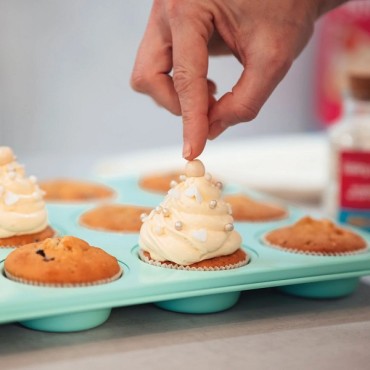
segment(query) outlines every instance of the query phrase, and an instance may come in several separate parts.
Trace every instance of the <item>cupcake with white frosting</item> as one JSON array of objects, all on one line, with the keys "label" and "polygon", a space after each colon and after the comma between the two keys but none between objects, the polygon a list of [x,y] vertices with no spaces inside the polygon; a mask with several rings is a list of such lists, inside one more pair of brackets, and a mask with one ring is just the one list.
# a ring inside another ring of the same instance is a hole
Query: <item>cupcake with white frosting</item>
[{"label": "cupcake with white frosting", "polygon": [[0,247],[17,247],[26,244],[43,240],[50,237],[54,236],[55,232],[48,224],[48,218],[45,203],[43,199],[43,193],[40,189],[34,176],[27,177],[24,170],[23,166],[18,163],[12,151],[9,147],[0,147]]},{"label": "cupcake with white frosting", "polygon": [[230,205],[221,199],[221,184],[212,182],[211,176],[207,174],[201,161],[195,160],[187,163],[185,170],[180,182],[172,182],[171,188],[162,203],[148,215],[143,215],[142,219],[143,223],[140,231],[139,244],[140,249],[139,254],[142,260],[153,265],[178,269],[197,270],[224,270],[239,267],[248,263],[249,257],[242,248],[242,240],[240,234],[234,229],[232,213]]}]

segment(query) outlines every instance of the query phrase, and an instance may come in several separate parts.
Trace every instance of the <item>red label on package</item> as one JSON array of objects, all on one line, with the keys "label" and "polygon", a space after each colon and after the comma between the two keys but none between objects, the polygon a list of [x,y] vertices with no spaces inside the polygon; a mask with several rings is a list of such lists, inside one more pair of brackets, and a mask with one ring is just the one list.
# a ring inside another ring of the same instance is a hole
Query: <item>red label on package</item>
[{"label": "red label on package", "polygon": [[370,209],[370,151],[345,151],[340,153],[339,162],[340,195],[340,208],[365,209]]}]

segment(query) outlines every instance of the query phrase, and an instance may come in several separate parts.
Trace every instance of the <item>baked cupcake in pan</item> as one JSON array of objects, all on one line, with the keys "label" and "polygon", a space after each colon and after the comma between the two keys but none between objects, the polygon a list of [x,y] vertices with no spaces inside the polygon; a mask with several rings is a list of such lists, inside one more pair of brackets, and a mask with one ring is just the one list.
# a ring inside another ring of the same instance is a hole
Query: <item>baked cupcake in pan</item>
[{"label": "baked cupcake in pan", "polygon": [[37,243],[33,243],[17,248],[9,254],[4,263],[4,273],[9,279],[26,284],[59,287],[66,287],[94,285],[112,282],[120,277],[123,272],[116,258],[99,248],[91,246],[86,242],[78,238],[71,236],[65,236],[61,238],[50,238]]},{"label": "baked cupcake in pan", "polygon": [[45,203],[43,197],[43,191],[40,189],[34,176],[27,176],[23,166],[18,163],[11,148],[7,147],[0,147],[0,247],[18,247],[25,244],[39,241],[54,236],[55,232],[48,222],[48,216]]},{"label": "baked cupcake in pan", "polygon": [[232,194],[224,196],[224,200],[230,204],[232,208],[233,215],[234,221],[249,222],[263,222],[274,221],[282,219],[288,216],[288,211],[283,207],[277,204],[270,202],[263,201],[252,198],[244,194],[240,193],[241,194]]},{"label": "baked cupcake in pan", "polygon": [[105,204],[93,208],[85,212],[80,216],[79,221],[80,225],[92,229],[102,231],[113,232],[132,233],[139,232],[142,223],[141,218],[146,214],[150,213],[153,208],[146,207],[123,204]]},{"label": "baked cupcake in pan", "polygon": [[173,181],[179,181],[179,177],[181,176],[181,171],[171,170],[173,171],[160,172],[156,173],[152,173],[141,176],[139,180],[139,187],[143,189],[152,192],[166,194],[170,188]]},{"label": "baked cupcake in pan", "polygon": [[204,165],[198,159],[187,163],[184,175],[179,183],[173,183],[171,188],[161,204],[152,211],[148,216],[143,218],[143,224],[140,231],[139,244],[140,249],[139,254],[142,260],[153,265],[178,269],[193,270],[225,270],[239,267],[248,263],[249,257],[243,249],[241,236],[234,228],[230,205],[221,198],[221,184],[213,182],[211,176],[205,173]]},{"label": "baked cupcake in pan", "polygon": [[353,254],[365,251],[367,247],[366,241],[359,235],[355,232],[338,225],[331,221],[326,219],[317,220],[311,217],[307,216],[299,220],[294,224],[276,229],[269,232],[263,238],[265,243],[269,246],[291,252],[327,256],[332,256]]},{"label": "baked cupcake in pan", "polygon": [[108,186],[95,182],[64,178],[58,178],[56,179],[44,180],[39,183],[42,190],[45,192],[44,199],[49,202],[84,202],[109,200],[115,196],[115,191]]}]

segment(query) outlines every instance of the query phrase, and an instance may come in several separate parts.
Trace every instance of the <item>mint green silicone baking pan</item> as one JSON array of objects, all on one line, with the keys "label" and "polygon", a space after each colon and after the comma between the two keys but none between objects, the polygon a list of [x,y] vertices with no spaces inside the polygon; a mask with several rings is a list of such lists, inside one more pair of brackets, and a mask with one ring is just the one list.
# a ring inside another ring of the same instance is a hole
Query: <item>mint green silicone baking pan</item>
[{"label": "mint green silicone baking pan", "polygon": [[[166,310],[196,314],[217,312],[228,309],[237,303],[241,291],[271,287],[276,287],[284,293],[313,299],[341,297],[352,293],[356,288],[360,276],[370,275],[370,251],[352,255],[332,257],[315,256],[291,253],[272,248],[263,243],[262,238],[265,233],[271,230],[294,222],[305,215],[302,211],[287,205],[289,213],[287,218],[273,222],[235,223],[235,227],[243,237],[243,247],[251,257],[249,264],[236,269],[224,271],[183,271],[153,266],[142,262],[138,257],[138,233],[126,234],[97,231],[80,226],[78,220],[81,214],[95,205],[91,203],[77,204],[48,204],[50,223],[60,234],[77,236],[115,256],[121,264],[125,274],[119,279],[110,283],[96,286],[72,288],[55,288],[26,285],[9,280],[1,272],[0,277],[0,323],[18,322],[31,329],[59,332],[65,332],[92,329],[108,320],[112,308],[145,303],[153,303]],[[138,205],[155,206],[161,202],[163,196],[144,191],[137,186],[138,178],[129,177],[104,181],[118,192],[115,202]],[[0,267],[3,272],[3,262],[12,249],[0,249]],[[225,187],[225,193],[241,192],[242,188],[236,185]],[[370,234],[356,230],[361,234],[370,245]],[[245,193],[261,198],[265,197],[243,189]]]}]

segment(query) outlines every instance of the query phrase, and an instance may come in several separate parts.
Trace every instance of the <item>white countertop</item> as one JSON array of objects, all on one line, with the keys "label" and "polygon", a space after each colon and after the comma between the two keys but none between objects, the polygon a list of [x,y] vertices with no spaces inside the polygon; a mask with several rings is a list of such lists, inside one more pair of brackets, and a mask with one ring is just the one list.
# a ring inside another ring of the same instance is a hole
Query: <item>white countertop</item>
[{"label": "white countertop", "polygon": [[[325,369],[345,370],[370,369],[370,276],[362,279],[359,287],[353,295],[341,299],[325,300],[311,300],[284,295],[273,289],[267,289],[243,292],[240,301],[230,310],[214,314],[196,315],[175,313],[162,310],[150,304],[112,309],[112,314],[106,323],[97,328],[82,332],[61,334],[32,331],[15,324],[0,325],[0,369],[58,370],[73,369],[189,369],[270,369],[277,368],[286,370]],[[117,171],[120,161],[110,161],[110,168],[105,161],[97,167],[107,175],[107,169]],[[322,176],[318,174],[315,181],[322,187]],[[38,161],[34,167],[44,168]],[[312,143],[307,146],[313,150]],[[308,165],[306,171],[312,171]],[[75,160],[75,168],[79,162]]]}]

